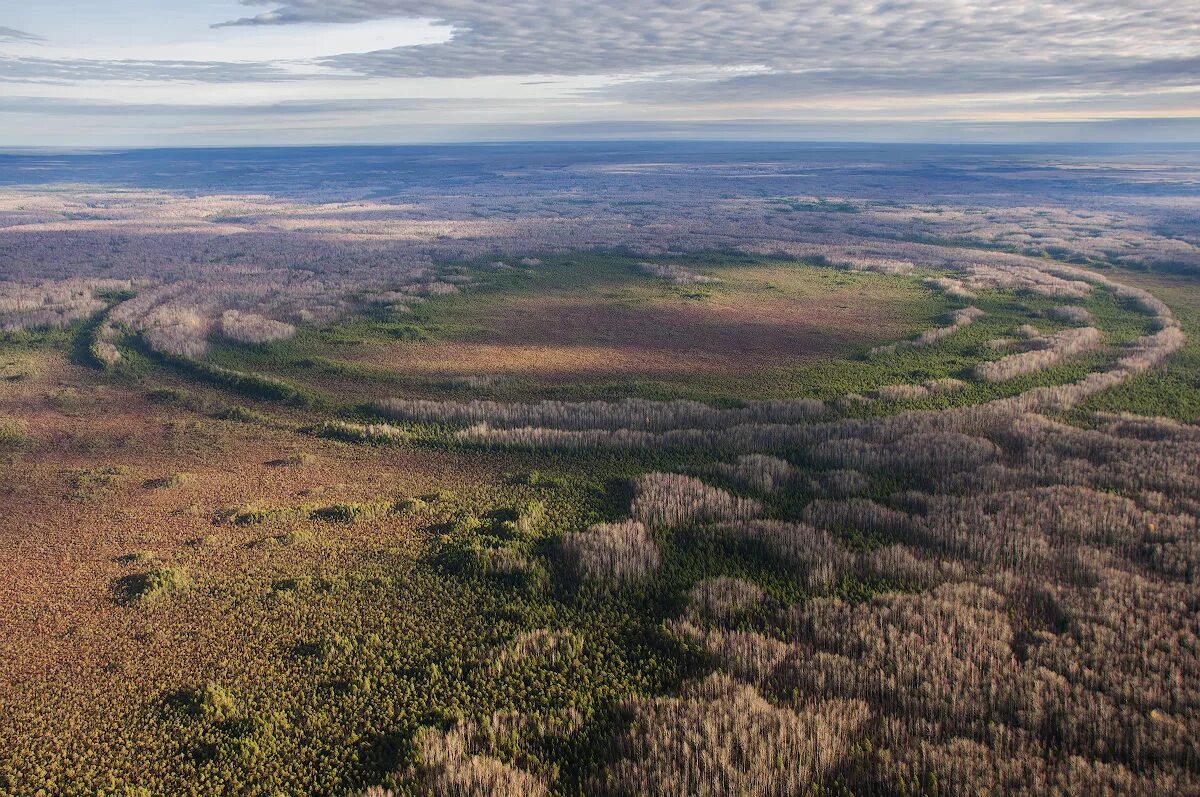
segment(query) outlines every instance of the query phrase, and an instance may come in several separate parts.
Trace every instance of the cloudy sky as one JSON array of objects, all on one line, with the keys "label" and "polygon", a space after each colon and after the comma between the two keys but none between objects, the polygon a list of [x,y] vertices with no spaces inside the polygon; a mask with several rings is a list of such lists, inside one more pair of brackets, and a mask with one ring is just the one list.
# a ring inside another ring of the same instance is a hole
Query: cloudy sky
[{"label": "cloudy sky", "polygon": [[0,0],[0,146],[105,146],[418,142],[526,138],[681,136],[875,140],[1033,140],[1200,141],[1200,3],[1177,0],[559,0],[303,0],[281,3],[250,0]]}]

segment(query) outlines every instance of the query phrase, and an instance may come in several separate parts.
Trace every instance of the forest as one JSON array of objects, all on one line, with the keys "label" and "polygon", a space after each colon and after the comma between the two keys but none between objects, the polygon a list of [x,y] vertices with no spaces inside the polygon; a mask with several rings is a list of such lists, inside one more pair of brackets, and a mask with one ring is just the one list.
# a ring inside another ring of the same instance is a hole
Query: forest
[{"label": "forest", "polygon": [[1200,793],[1200,293],[1199,162],[1180,154],[760,145],[673,147],[650,144],[282,150],[267,160],[254,150],[5,156],[0,198],[0,527],[0,795],[903,795]]}]

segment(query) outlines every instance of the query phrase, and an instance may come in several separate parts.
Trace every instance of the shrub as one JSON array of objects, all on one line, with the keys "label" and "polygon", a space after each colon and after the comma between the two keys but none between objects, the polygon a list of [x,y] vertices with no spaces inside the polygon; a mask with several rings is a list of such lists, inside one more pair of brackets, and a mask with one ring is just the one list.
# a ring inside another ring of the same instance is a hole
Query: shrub
[{"label": "shrub", "polygon": [[185,404],[191,402],[194,398],[190,392],[185,390],[173,388],[156,388],[147,392],[146,396],[151,402],[160,403]]},{"label": "shrub", "polygon": [[236,525],[255,525],[264,523],[294,520],[307,514],[305,508],[287,507],[262,508],[250,506],[226,510],[217,513],[215,520],[219,521],[226,520]]},{"label": "shrub", "polygon": [[144,573],[123,578],[118,581],[118,589],[123,602],[146,604],[155,603],[189,588],[192,583],[190,576],[183,567],[159,566]]},{"label": "shrub", "polygon": [[196,691],[192,697],[193,711],[208,721],[222,723],[237,719],[240,715],[239,707],[233,695],[221,685],[209,682]]},{"label": "shrub", "polygon": [[411,433],[404,429],[387,424],[360,424],[338,421],[325,421],[311,428],[311,432],[318,436],[333,438],[350,442],[376,444],[390,444],[406,442],[411,438]]},{"label": "shrub", "polygon": [[176,472],[166,476],[153,479],[149,479],[144,482],[143,486],[149,489],[158,489],[172,487],[178,487],[186,484],[190,477],[185,473],[180,473]]},{"label": "shrub", "polygon": [[0,451],[6,450],[10,451],[22,449],[27,443],[29,439],[25,431],[25,422],[15,419],[0,418]]},{"label": "shrub", "polygon": [[308,452],[300,451],[273,461],[271,464],[283,466],[300,466],[316,464],[319,460],[316,456]]},{"label": "shrub", "polygon": [[127,473],[126,468],[119,466],[102,466],[68,471],[65,475],[67,485],[72,489],[68,496],[76,500],[85,501],[94,499],[104,494],[120,483]]},{"label": "shrub", "polygon": [[332,522],[353,524],[378,517],[392,512],[396,506],[393,502],[347,502],[317,508],[312,510],[310,515],[313,519]]},{"label": "shrub", "polygon": [[242,406],[231,406],[222,410],[217,413],[217,417],[221,419],[249,423],[268,424],[272,420],[266,415],[258,411]]}]

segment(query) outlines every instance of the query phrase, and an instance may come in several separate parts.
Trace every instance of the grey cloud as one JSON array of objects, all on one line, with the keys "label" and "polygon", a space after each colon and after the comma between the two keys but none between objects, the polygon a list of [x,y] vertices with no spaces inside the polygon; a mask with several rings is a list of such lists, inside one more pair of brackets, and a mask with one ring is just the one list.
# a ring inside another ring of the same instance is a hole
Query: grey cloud
[{"label": "grey cloud", "polygon": [[46,113],[117,118],[155,116],[211,118],[216,116],[237,117],[282,117],[334,113],[376,113],[388,111],[444,111],[463,108],[479,108],[483,103],[476,99],[380,99],[304,100],[248,105],[218,104],[146,104],[35,97],[6,98],[1,113]]},{"label": "grey cloud", "polygon": [[[576,97],[577,102],[615,100],[644,107],[619,109],[633,116],[662,114],[654,105],[785,101],[878,95],[916,99],[951,94],[1094,92],[1104,94],[1108,109],[1137,108],[1141,98],[1173,88],[1200,87],[1200,3],[1166,0],[1050,0],[680,0],[491,0],[292,0],[282,3],[243,0],[244,5],[266,9],[220,24],[250,28],[312,22],[349,23],[388,18],[423,17],[451,25],[455,34],[448,42],[332,57],[321,61],[346,81],[367,77],[437,77],[516,76],[535,84],[545,77],[618,74],[629,79]],[[301,81],[309,78],[270,64],[54,60],[0,57],[0,82],[72,82],[92,80],[172,80],[215,83]],[[703,110],[686,108],[687,114],[703,118]]]},{"label": "grey cloud", "polygon": [[131,81],[170,80],[215,83],[254,81],[296,81],[300,76],[269,64],[178,61],[147,61],[61,60],[34,58],[0,58],[0,82],[43,83],[57,84],[95,80],[127,80]]},{"label": "grey cloud", "polygon": [[454,26],[457,35],[448,43],[336,57],[330,62],[369,75],[464,77],[479,75],[606,74],[703,67],[711,68],[762,65],[787,73],[822,68],[854,70],[919,68],[963,60],[991,61],[998,72],[1011,63],[1043,61],[1048,75],[1057,61],[1083,61],[1122,51],[1149,60],[1165,53],[1185,58],[1200,55],[1194,32],[1200,23],[1200,5],[1172,0],[1142,0],[1134,10],[1126,0],[1051,0],[1032,4],[1024,0],[905,0],[881,3],[876,0],[728,0],[724,2],[617,0],[601,3],[590,0],[510,0],[483,4],[475,0],[296,0],[262,13],[225,23],[233,25],[283,25],[302,22],[348,22],[401,16],[434,18]]},{"label": "grey cloud", "polygon": [[[621,121],[547,125],[537,126],[536,135],[549,140],[568,140],[605,138],[617,140],[667,139],[672,140],[755,140],[776,141],[797,140],[831,142],[941,142],[954,141],[983,143],[1110,142],[1193,143],[1200,137],[1200,117],[1146,117],[1130,119],[1100,117],[1081,121],[967,122],[960,120],[936,120],[901,122],[769,121],[753,119],[712,122],[665,122]],[[505,138],[530,139],[531,131],[515,129],[504,130]]]},{"label": "grey cloud", "polygon": [[8,42],[22,42],[24,43],[45,41],[42,37],[22,31],[4,26],[0,26],[0,44]]},{"label": "grey cloud", "polygon": [[1125,58],[1096,59],[1077,61],[1049,62],[1042,61],[1005,63],[966,61],[915,68],[867,67],[825,68],[793,72],[739,75],[731,77],[637,80],[583,92],[584,96],[598,96],[645,104],[699,104],[717,102],[741,103],[790,99],[796,100],[870,94],[879,95],[930,96],[965,93],[978,94],[1042,91],[1090,91],[1113,92],[1195,86],[1200,88],[1200,58],[1137,60]]}]

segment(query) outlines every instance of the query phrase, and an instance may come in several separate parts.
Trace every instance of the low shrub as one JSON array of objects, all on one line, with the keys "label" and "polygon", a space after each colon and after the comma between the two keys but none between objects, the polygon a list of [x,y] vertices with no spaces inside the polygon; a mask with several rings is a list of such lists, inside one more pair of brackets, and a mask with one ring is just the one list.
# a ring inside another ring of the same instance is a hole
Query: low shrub
[{"label": "low shrub", "polygon": [[309,432],[318,436],[358,443],[379,444],[389,444],[405,442],[411,438],[411,434],[408,430],[388,424],[360,424],[338,421],[327,421],[312,427]]},{"label": "low shrub", "polygon": [[196,690],[192,697],[192,709],[194,713],[212,722],[227,722],[238,719],[241,714],[237,701],[229,691],[220,685],[210,682]]},{"label": "low shrub", "polygon": [[117,583],[117,591],[120,602],[132,604],[148,604],[157,602],[191,587],[192,581],[189,574],[184,568],[175,566],[159,566],[141,574],[137,574],[119,579]]},{"label": "low shrub", "polygon": [[163,477],[149,479],[143,482],[143,487],[150,489],[158,489],[183,486],[191,478],[187,473],[176,472]]}]

